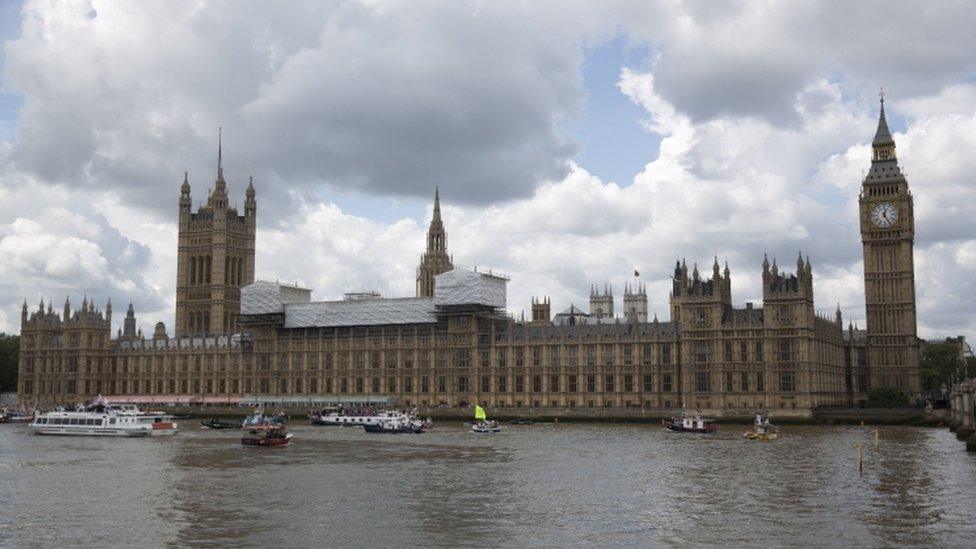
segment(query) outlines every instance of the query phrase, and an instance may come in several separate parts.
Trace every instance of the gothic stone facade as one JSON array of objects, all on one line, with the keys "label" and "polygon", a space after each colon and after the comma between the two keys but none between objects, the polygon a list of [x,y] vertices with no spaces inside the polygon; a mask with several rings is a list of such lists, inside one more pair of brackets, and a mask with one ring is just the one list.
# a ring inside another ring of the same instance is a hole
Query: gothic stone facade
[{"label": "gothic stone facade", "polygon": [[[216,241],[184,242],[183,216],[189,217],[188,183],[181,198],[180,304],[208,304],[207,321],[190,321],[186,308],[173,338],[160,323],[151,338],[128,328],[116,339],[111,338],[111,306],[103,313],[85,301],[78,312],[66,303],[62,315],[43,305],[30,315],[25,303],[22,313],[20,398],[42,404],[78,402],[96,395],[151,395],[162,402],[197,398],[233,402],[247,395],[325,398],[329,396],[393,396],[402,405],[481,403],[489,406],[589,407],[642,407],[666,411],[679,407],[746,414],[759,407],[805,415],[818,406],[853,405],[865,400],[867,390],[884,382],[911,388],[916,376],[910,194],[897,175],[895,183],[871,177],[890,177],[894,145],[876,138],[872,175],[866,179],[862,193],[862,234],[865,242],[868,330],[844,329],[839,310],[832,320],[819,316],[814,310],[813,275],[810,259],[798,258],[794,273],[781,272],[776,262],[763,261],[763,304],[734,308],[731,295],[731,273],[714,262],[710,277],[682,264],[675,265],[670,322],[633,315],[596,319],[576,310],[575,322],[552,322],[547,298],[534,300],[531,321],[515,321],[496,304],[440,305],[436,281],[452,272],[446,248],[446,235],[436,202],[426,253],[418,271],[418,298],[370,299],[359,304],[343,305],[341,301],[308,305],[327,311],[368,306],[384,314],[336,323],[329,315],[290,315],[292,304],[270,313],[230,314],[227,325],[232,328],[216,335],[216,328],[225,326],[224,313],[238,313],[241,301],[229,298],[226,289],[239,288],[253,277],[253,188],[249,188],[244,225],[250,219],[251,232],[241,231],[241,274],[215,290],[229,268],[217,274],[217,251],[203,259],[204,275],[199,277],[200,258]],[[216,186],[204,213],[227,211],[221,185]],[[893,205],[899,215],[890,225],[877,204]],[[187,288],[206,287],[197,299],[187,298]],[[201,232],[222,230],[215,223]]]}]

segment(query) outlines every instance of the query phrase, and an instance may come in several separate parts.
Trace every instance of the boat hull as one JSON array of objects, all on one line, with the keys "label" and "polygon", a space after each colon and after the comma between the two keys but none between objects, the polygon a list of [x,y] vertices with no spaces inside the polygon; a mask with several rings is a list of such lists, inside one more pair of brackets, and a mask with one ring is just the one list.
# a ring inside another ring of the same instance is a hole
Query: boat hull
[{"label": "boat hull", "polygon": [[201,429],[214,429],[218,430],[227,429],[240,429],[242,426],[242,422],[232,422],[210,421],[201,421]]},{"label": "boat hull", "polygon": [[668,430],[673,432],[690,433],[706,434],[713,433],[718,429],[713,425],[703,428],[690,428],[679,425],[668,424],[666,427]]},{"label": "boat hull", "polygon": [[177,429],[146,429],[134,430],[103,428],[75,428],[73,429],[69,426],[62,426],[58,427],[33,427],[34,433],[38,435],[69,436],[86,436],[119,437],[139,438],[165,436],[171,436],[177,433]]},{"label": "boat hull", "polygon": [[372,433],[401,434],[420,434],[426,432],[426,429],[422,427],[399,427],[393,428],[385,427],[381,425],[368,424],[363,426],[365,432]]},{"label": "boat hull", "polygon": [[242,438],[241,442],[243,446],[264,447],[273,447],[290,445],[292,434],[290,433],[282,438],[246,437]]},{"label": "boat hull", "polygon": [[743,438],[749,440],[770,441],[778,439],[778,433],[759,433],[748,431],[743,434]]}]

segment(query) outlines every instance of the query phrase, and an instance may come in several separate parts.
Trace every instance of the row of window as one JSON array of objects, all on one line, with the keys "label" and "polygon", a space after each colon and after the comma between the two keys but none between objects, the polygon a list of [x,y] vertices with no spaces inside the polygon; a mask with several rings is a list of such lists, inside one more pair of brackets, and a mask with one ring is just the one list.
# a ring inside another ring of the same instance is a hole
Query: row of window
[{"label": "row of window", "polygon": [[[513,376],[510,383],[508,376],[479,376],[477,389],[484,393],[523,393],[562,392],[577,393],[654,391],[654,377],[651,373],[640,376],[607,374],[567,375],[564,383],[561,375],[537,375],[528,376]],[[83,380],[83,393],[106,391],[113,394],[119,388],[126,392],[138,392],[162,394],[191,393],[221,394],[258,391],[264,393],[274,390],[284,393],[319,393],[320,386],[317,378],[309,378],[306,385],[302,378],[272,380],[262,377],[252,384],[252,379],[208,380],[152,380],[121,382],[117,385],[115,380],[104,382]],[[433,385],[438,393],[453,391],[465,393],[476,389],[468,376],[436,376],[432,385],[430,376],[420,376],[416,385],[412,376],[403,377],[402,393],[429,393]],[[738,372],[725,372],[723,391],[765,392],[765,377],[762,373]],[[335,386],[332,378],[325,379],[320,389],[331,394],[335,388],[340,393],[365,393],[367,378],[340,378]],[[381,385],[381,377],[372,377],[368,381],[372,393],[397,393],[397,377],[388,377],[385,387]],[[796,388],[795,371],[778,372],[779,392],[794,392]],[[711,391],[713,376],[706,372],[695,372],[695,392],[706,393]],[[667,393],[674,391],[674,379],[671,373],[662,373],[659,391]],[[30,394],[32,387],[29,381],[25,381],[25,392]],[[74,384],[72,379],[67,392],[74,395]],[[42,393],[49,386],[42,383]],[[57,387],[51,382],[51,390]]]}]

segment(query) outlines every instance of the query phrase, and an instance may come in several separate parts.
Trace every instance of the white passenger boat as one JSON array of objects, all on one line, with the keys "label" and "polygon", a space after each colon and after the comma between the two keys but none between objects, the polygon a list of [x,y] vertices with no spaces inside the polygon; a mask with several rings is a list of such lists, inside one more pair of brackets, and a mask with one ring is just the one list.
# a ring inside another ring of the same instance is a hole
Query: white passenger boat
[{"label": "white passenger boat", "polygon": [[177,425],[169,415],[153,412],[143,412],[133,405],[100,404],[72,411],[56,411],[35,414],[34,420],[31,426],[35,434],[42,435],[109,436],[132,437],[144,437],[173,435],[178,432]]},{"label": "white passenger boat", "polygon": [[319,426],[375,426],[393,421],[404,421],[412,419],[413,415],[398,411],[365,409],[326,408],[317,413],[310,414],[309,418],[312,425]]}]

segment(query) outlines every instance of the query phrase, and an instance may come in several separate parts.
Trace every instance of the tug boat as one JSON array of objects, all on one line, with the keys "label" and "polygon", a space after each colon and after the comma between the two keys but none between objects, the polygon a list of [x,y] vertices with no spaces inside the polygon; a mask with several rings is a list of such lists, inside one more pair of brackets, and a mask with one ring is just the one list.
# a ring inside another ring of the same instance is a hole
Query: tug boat
[{"label": "tug boat", "polygon": [[771,424],[767,415],[760,412],[756,414],[753,428],[744,432],[743,437],[748,440],[754,440],[769,441],[778,439],[778,428]]},{"label": "tug boat", "polygon": [[497,421],[487,419],[485,410],[479,405],[475,405],[475,412],[474,416],[475,422],[471,429],[472,433],[481,434],[493,434],[501,432],[501,428]]},{"label": "tug boat", "polygon": [[416,434],[425,433],[429,427],[431,423],[429,419],[426,421],[404,414],[403,416],[380,420],[378,423],[363,424],[365,432],[374,433],[380,433],[399,434],[403,433]]},{"label": "tug boat", "polygon": [[243,436],[240,443],[245,446],[269,447],[280,446],[286,446],[290,445],[293,434],[288,432],[284,425],[263,424],[249,427],[248,433]]},{"label": "tug boat", "polygon": [[141,411],[134,405],[111,405],[100,396],[93,405],[87,406],[80,406],[74,411],[60,410],[36,414],[31,426],[35,434],[46,435],[106,436],[133,437],[149,437],[175,435],[178,431],[177,426],[170,416],[158,413]]},{"label": "tug boat", "polygon": [[689,416],[682,415],[673,417],[665,422],[665,426],[668,430],[676,432],[697,433],[712,433],[716,431],[717,427],[713,420],[699,416],[701,415]]},{"label": "tug boat", "polygon": [[226,429],[239,429],[243,427],[243,421],[224,421],[216,419],[201,420],[201,429],[208,429],[221,430]]}]

